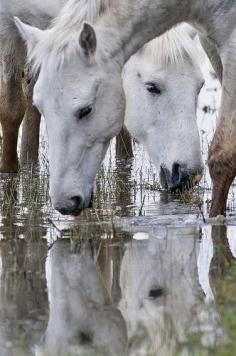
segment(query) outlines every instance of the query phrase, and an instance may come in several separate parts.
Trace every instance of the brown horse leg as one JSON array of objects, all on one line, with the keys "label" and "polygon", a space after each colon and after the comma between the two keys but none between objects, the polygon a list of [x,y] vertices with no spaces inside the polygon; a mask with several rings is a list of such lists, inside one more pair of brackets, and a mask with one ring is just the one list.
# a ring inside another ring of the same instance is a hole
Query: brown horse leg
[{"label": "brown horse leg", "polygon": [[32,163],[36,163],[38,159],[39,141],[39,137],[41,116],[36,107],[35,108],[32,104],[33,90],[35,82],[29,70],[28,69],[25,73],[23,81],[23,88],[26,99],[26,110],[23,122],[22,132],[20,160],[21,164]]},{"label": "brown horse leg", "polygon": [[219,117],[219,123],[209,151],[208,161],[210,173],[213,183],[213,190],[212,203],[209,216],[214,217],[218,215],[225,215],[226,211],[226,206],[229,189],[236,175],[236,62],[235,64],[236,48],[235,41],[232,41],[232,44],[228,47],[227,52],[224,57],[225,59],[223,63],[224,72],[223,73],[223,82],[222,99]]},{"label": "brown horse leg", "polygon": [[236,113],[232,113],[233,117],[231,120],[221,119],[219,126],[216,131],[214,138],[209,151],[209,157],[208,162],[211,176],[213,184],[213,189],[212,202],[209,216],[214,217],[218,215],[225,215],[226,211],[226,206],[228,194],[231,185],[236,175]]},{"label": "brown horse leg", "polygon": [[[13,71],[15,72],[10,74],[1,73],[0,78],[0,121],[2,128],[3,139],[2,156],[0,167],[0,172],[6,173],[17,172],[18,168],[17,144],[19,129],[21,123],[25,112],[25,100],[24,95],[22,89],[21,77],[21,73]],[[8,63],[4,63],[5,67]]]}]

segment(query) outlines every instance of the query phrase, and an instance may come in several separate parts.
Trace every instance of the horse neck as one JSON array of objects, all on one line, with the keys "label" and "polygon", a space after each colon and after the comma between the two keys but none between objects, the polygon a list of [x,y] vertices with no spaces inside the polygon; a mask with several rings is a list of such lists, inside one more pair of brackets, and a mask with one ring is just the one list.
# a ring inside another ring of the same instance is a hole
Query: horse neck
[{"label": "horse neck", "polygon": [[186,21],[188,20],[187,15],[190,11],[179,8],[183,5],[179,5],[180,1],[176,0],[165,1],[161,0],[121,0],[102,16],[95,24],[95,30],[102,49],[102,59],[104,60],[112,58],[118,60],[122,67],[131,56],[147,42],[160,35],[172,27],[179,22]]}]

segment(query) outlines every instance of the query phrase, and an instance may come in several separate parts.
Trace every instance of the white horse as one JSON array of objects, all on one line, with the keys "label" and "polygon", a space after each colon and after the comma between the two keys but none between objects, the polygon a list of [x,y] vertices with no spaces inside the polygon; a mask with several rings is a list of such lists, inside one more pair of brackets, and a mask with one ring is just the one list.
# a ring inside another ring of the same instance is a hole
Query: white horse
[{"label": "white horse", "polygon": [[200,180],[203,165],[202,161],[199,134],[197,125],[196,110],[198,95],[203,85],[204,81],[200,66],[203,58],[201,50],[196,48],[196,42],[191,38],[183,26],[179,26],[150,42],[126,63],[123,74],[123,79],[126,102],[125,125],[129,132],[136,140],[144,145],[156,166],[160,171],[160,177],[163,188],[170,189],[176,189],[189,182],[189,176],[196,180]]},{"label": "white horse", "polygon": [[[16,17],[15,21],[21,35],[27,44],[29,57],[34,63],[35,70],[39,70],[39,75],[34,92],[34,103],[45,117],[49,139],[49,151],[51,190],[52,202],[57,209],[66,214],[76,214],[90,205],[95,175],[105,155],[110,139],[119,133],[123,123],[125,103],[121,77],[122,68],[129,58],[146,43],[178,23],[184,21],[192,24],[201,31],[202,42],[217,70],[218,64],[222,64],[224,88],[222,110],[220,116],[220,126],[213,144],[209,160],[214,185],[212,215],[225,211],[227,194],[229,187],[236,172],[236,163],[234,145],[227,144],[230,137],[231,143],[236,134],[234,130],[235,103],[234,94],[236,92],[235,63],[236,44],[234,31],[236,15],[236,3],[231,0],[217,0],[205,2],[198,0],[123,0],[119,1],[111,0],[94,0],[82,1],[70,0],[63,8],[52,28],[44,30],[25,24]],[[23,5],[18,5],[16,1],[1,0],[0,4],[2,25],[3,12],[7,13],[7,18],[12,15],[21,16],[28,4],[30,13],[33,6],[31,1],[25,1]],[[11,28],[10,34],[15,31],[6,19],[3,29]],[[93,26],[82,21],[86,18],[94,22]],[[47,16],[43,13],[42,19],[48,16],[50,5],[47,1]],[[110,11],[105,10],[106,5]]]},{"label": "white horse", "polygon": [[[195,45],[185,30],[175,29],[166,35],[163,35],[160,40],[153,41],[143,53],[143,61],[146,57],[147,66],[152,62],[150,57],[153,57],[153,53],[147,53],[149,47],[155,50],[155,59],[163,65],[158,67],[156,60],[152,67],[156,78],[158,72],[162,79],[163,89],[165,80],[165,94],[161,97],[173,104],[163,110],[159,104],[159,120],[163,123],[170,122],[161,126],[161,135],[159,141],[159,147],[153,145],[153,149],[150,153],[157,165],[156,155],[152,154],[155,147],[162,157],[161,176],[164,187],[173,189],[182,187],[185,183],[187,184],[192,177],[197,181],[201,176],[202,166],[199,137],[196,122],[196,98],[202,82],[202,78],[198,63],[199,54],[193,45]],[[35,131],[33,122],[36,121],[36,132],[38,127],[38,122],[37,113],[28,113],[30,105],[29,99],[26,117],[24,124],[22,143],[22,151],[29,150],[24,155],[35,152],[34,157],[37,152],[37,147],[38,139],[33,138],[38,135]],[[103,10],[102,6],[107,7],[109,3],[96,1],[94,3],[89,2],[90,5],[96,5],[97,9],[87,9],[87,13],[80,15],[88,19]],[[3,150],[3,160],[4,164],[3,171],[12,169],[7,165],[13,165],[13,171],[17,165],[15,161],[11,162],[5,155],[6,150]],[[157,127],[152,127],[151,116],[144,121],[150,126],[150,132],[157,136],[160,131]],[[130,109],[129,104],[127,116],[135,117],[137,108]],[[61,2],[56,9],[48,11],[53,17],[62,4]],[[29,93],[35,83],[31,81],[25,93]],[[9,142],[4,131],[3,140],[4,147]],[[130,78],[126,75],[125,78],[126,87],[129,87],[129,82]],[[186,150],[182,140],[183,136],[189,148],[190,149]],[[153,99],[149,102],[151,110],[153,108]],[[184,104],[178,99],[184,97]],[[146,90],[143,94],[143,101],[146,96]],[[191,125],[191,134],[190,136],[188,130]],[[11,149],[13,149],[12,138],[11,136]],[[63,208],[59,210],[63,213],[66,210]],[[19,111],[16,111],[20,121]],[[31,127],[26,133],[27,126]],[[130,71],[128,65],[126,73]],[[187,141],[192,141],[189,146]],[[126,95],[130,97],[128,90]],[[10,124],[8,119],[6,126]],[[146,127],[140,125],[146,131]],[[13,155],[17,160],[17,154]],[[17,52],[14,57],[18,58]],[[164,145],[160,144],[165,141]],[[147,106],[146,109],[148,115]]]},{"label": "white horse", "polygon": [[[214,302],[214,298],[209,279],[210,266],[213,255],[213,245],[211,237],[206,234],[200,242],[199,233],[196,228],[186,227],[182,228],[159,226],[142,233],[134,233],[133,244],[127,243],[121,266],[120,278],[121,298],[119,306],[127,325],[129,344],[129,355],[174,355],[178,346],[185,343],[194,334],[201,335],[199,342],[206,346],[210,347],[221,341],[224,333],[220,325],[220,318]],[[183,354],[188,354],[187,346],[183,347]]]},{"label": "white horse", "polygon": [[77,253],[70,251],[70,241],[60,241],[55,244],[50,252],[47,263],[47,277],[50,309],[48,324],[43,343],[36,347],[36,356],[49,355],[53,356],[76,355],[125,356],[127,352],[127,332],[125,322],[121,313],[118,309],[111,304],[110,298],[104,286],[100,275],[92,256],[91,249],[88,244],[82,246],[81,252]]}]

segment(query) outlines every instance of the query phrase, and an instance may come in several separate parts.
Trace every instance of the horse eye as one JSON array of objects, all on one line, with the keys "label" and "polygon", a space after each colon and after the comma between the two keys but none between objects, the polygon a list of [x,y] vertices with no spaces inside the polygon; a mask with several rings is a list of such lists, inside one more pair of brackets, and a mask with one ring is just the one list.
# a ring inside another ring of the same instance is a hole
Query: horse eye
[{"label": "horse eye", "polygon": [[151,289],[150,288],[149,294],[150,295],[148,295],[150,299],[156,299],[161,297],[165,295],[165,291],[160,287],[155,287]]},{"label": "horse eye", "polygon": [[91,112],[92,111],[92,107],[91,106],[87,106],[87,107],[80,109],[78,111],[76,115],[77,116],[79,120],[83,119],[83,118],[88,116]]},{"label": "horse eye", "polygon": [[156,83],[149,82],[145,84],[146,86],[147,91],[151,93],[156,95],[160,95],[162,92],[160,88]]}]

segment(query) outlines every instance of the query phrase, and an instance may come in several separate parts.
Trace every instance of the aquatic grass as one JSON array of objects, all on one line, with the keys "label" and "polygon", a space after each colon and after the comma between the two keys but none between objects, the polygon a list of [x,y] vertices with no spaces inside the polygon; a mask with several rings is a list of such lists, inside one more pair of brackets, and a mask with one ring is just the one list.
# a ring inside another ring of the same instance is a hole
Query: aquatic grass
[{"label": "aquatic grass", "polygon": [[45,207],[47,207],[47,202],[49,198],[48,191],[48,172],[44,170],[39,171],[38,167],[31,165],[25,165],[16,175],[6,175],[2,178],[1,183],[3,186],[1,204],[1,212],[2,220],[6,217],[10,220],[15,219],[16,224],[21,224],[21,221],[28,225],[43,224],[43,216],[45,212]]},{"label": "aquatic grass", "polygon": [[[96,194],[94,204],[94,208],[83,212],[79,218],[69,222],[68,225],[79,225],[83,224],[87,221],[95,222],[103,224],[107,220],[113,221],[115,217],[132,216],[139,215],[141,211],[144,216],[151,206],[160,200],[160,195],[162,192],[158,178],[158,173],[151,162],[149,162],[141,147],[135,143],[134,146],[134,158],[128,160],[120,159],[115,156],[115,143],[113,142],[107,156],[106,163],[101,167],[96,180]],[[7,189],[3,189],[5,195],[1,202],[3,216],[8,211],[7,215],[17,215],[20,221],[28,221],[29,224],[48,224],[48,217],[61,223],[66,223],[68,219],[57,214],[51,206],[49,194],[49,174],[47,154],[48,146],[45,136],[41,135],[39,164],[36,168],[29,165],[24,167],[15,178],[12,178],[12,185]],[[191,211],[196,211],[196,214],[206,215],[210,205],[210,201],[211,187],[208,174],[206,169],[201,184],[201,186],[192,190],[186,190],[177,195],[168,195],[172,201],[180,202],[180,204],[191,207]],[[202,129],[200,133],[202,150],[205,158],[206,156],[206,151],[210,143],[212,133]],[[228,205],[229,210],[233,211],[236,206],[234,190],[232,189]],[[204,117],[215,115],[216,102],[211,105],[211,110],[201,110]]]},{"label": "aquatic grass", "polygon": [[[87,210],[81,214],[80,218],[69,224],[81,225],[86,221],[102,223],[107,220],[113,221],[115,217],[130,216],[136,216],[140,214],[145,215],[150,202],[154,202],[159,200],[160,192],[162,192],[156,171],[153,167],[152,163],[135,167],[135,160],[122,160],[116,159],[111,155],[107,163],[102,166],[98,174],[96,181],[96,194],[93,209]],[[49,194],[49,183],[48,160],[45,152],[40,154],[39,166],[25,165],[16,176],[11,178],[8,182],[8,189],[3,189],[5,195],[1,202],[2,215],[6,214],[19,217],[19,221],[30,224],[48,224],[47,218],[55,219],[66,222],[68,219],[57,215],[51,206]],[[179,195],[173,194],[171,199],[175,199],[181,203],[191,206],[195,209],[196,214],[202,213],[202,217],[206,213],[208,206],[206,207],[207,197],[211,189],[205,185],[206,178],[203,178],[203,184],[199,187],[193,189],[181,191]],[[135,147],[139,150],[138,146]]]}]

